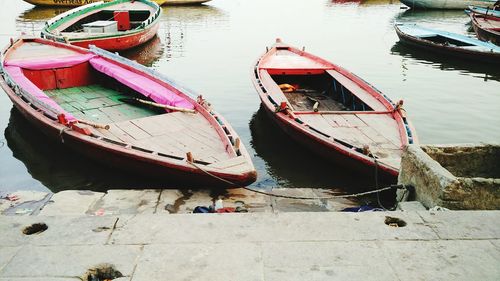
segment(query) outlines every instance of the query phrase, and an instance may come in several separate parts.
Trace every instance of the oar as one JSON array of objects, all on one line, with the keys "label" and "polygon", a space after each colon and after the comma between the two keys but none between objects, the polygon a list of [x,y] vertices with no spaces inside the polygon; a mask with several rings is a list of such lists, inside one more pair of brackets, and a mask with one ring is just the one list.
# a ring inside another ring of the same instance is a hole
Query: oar
[{"label": "oar", "polygon": [[78,122],[83,124],[88,125],[95,128],[109,130],[110,126],[111,125],[105,124],[99,124],[84,120],[80,119],[78,119]]},{"label": "oar", "polygon": [[167,109],[175,111],[178,111],[188,113],[196,113],[196,111],[195,110],[182,108],[166,105],[153,102],[137,98],[119,98],[119,100],[126,103],[137,104],[144,104],[149,105],[155,107]]}]

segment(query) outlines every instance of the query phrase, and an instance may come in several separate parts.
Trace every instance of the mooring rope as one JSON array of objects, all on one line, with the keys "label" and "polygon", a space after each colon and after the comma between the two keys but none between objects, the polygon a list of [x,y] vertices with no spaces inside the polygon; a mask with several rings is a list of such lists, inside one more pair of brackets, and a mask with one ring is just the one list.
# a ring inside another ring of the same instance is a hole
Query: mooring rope
[{"label": "mooring rope", "polygon": [[[274,197],[286,198],[290,199],[309,200],[321,200],[341,198],[353,198],[381,192],[386,190],[395,189],[406,189],[405,185],[391,185],[386,187],[380,188],[373,190],[354,194],[336,195],[329,196],[325,197],[308,197],[298,196],[284,195],[267,192],[253,189],[248,187],[243,186],[240,188],[253,192]],[[239,186],[234,183],[230,181],[217,176],[209,172],[193,162],[188,162],[188,163],[208,175],[225,183],[229,184],[233,186]]]}]

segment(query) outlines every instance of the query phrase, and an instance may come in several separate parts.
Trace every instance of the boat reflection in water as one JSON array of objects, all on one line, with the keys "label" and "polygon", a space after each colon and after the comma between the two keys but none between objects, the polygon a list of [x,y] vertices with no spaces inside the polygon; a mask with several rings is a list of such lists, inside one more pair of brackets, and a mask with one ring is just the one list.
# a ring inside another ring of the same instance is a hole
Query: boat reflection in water
[{"label": "boat reflection in water", "polygon": [[29,9],[20,14],[16,19],[16,27],[17,31],[22,32],[33,35],[39,36],[41,31],[44,26],[46,21],[63,13],[67,11],[72,8],[56,7],[40,7],[36,6]]},{"label": "boat reflection in water", "polygon": [[56,192],[69,189],[101,191],[104,192],[109,189],[118,188],[165,188],[166,183],[139,176],[134,176],[129,172],[125,173],[119,170],[103,165],[61,145],[44,135],[36,128],[31,125],[20,113],[17,109],[12,108],[8,125],[5,131],[5,137],[7,145],[13,153],[14,157],[24,163],[28,171],[34,179],[38,180],[45,186],[53,192]]},{"label": "boat reflection in water", "polygon": [[400,4],[399,0],[331,0],[327,2],[327,5],[346,4],[353,4],[365,6],[376,5],[377,5]]},{"label": "boat reflection in water", "polygon": [[174,6],[162,7],[163,11],[162,16],[160,19],[161,25],[159,32],[160,36],[164,42],[165,54],[164,56],[167,61],[174,58],[184,57],[184,48],[187,38],[187,30],[203,30],[207,32],[225,25],[229,20],[229,16],[223,11],[215,7],[204,5],[198,5],[196,6]]},{"label": "boat reflection in water", "polygon": [[466,24],[471,22],[469,16],[464,11],[456,10],[415,10],[409,9],[397,15],[394,21],[400,23],[414,23],[429,28],[444,30],[450,32],[474,36],[474,32]]},{"label": "boat reflection in water", "polygon": [[421,64],[428,65],[436,69],[455,71],[458,71],[460,75],[471,76],[484,79],[484,81],[491,80],[500,81],[500,69],[497,65],[478,62],[451,57],[447,57],[445,56],[405,45],[398,41],[391,49],[391,54],[403,57],[402,58],[402,67],[403,71],[408,68],[407,65],[412,64]]},{"label": "boat reflection in water", "polygon": [[141,64],[149,67],[154,66],[154,63],[159,60],[162,56],[164,52],[164,48],[161,43],[160,37],[156,35],[149,41],[143,44],[132,49],[120,52],[120,56],[121,55],[131,60],[133,60]]}]

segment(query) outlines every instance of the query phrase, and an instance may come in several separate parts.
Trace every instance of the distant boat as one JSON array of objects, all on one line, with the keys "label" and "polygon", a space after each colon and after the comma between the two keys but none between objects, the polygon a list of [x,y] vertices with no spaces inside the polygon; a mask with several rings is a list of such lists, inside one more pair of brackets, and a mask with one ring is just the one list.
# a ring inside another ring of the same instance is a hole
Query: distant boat
[{"label": "distant boat", "polygon": [[67,11],[48,21],[42,31],[42,38],[64,42],[81,47],[88,48],[89,45],[94,45],[100,48],[112,51],[117,51],[129,49],[144,43],[148,41],[154,37],[159,27],[159,22],[161,10],[158,4],[147,0],[138,0],[134,1],[124,0],[116,0],[116,1],[104,3],[102,2],[90,4]]},{"label": "distant boat", "polygon": [[402,151],[408,144],[416,142],[416,135],[402,108],[402,102],[397,105],[371,85],[349,71],[318,57],[283,43],[279,40],[261,56],[255,66],[252,76],[252,80],[261,100],[263,106],[270,117],[289,136],[321,157],[359,171],[366,177],[372,177],[375,171],[387,181],[395,181],[399,171]]},{"label": "distant boat", "polygon": [[490,4],[494,4],[496,0],[400,0],[400,2],[411,8],[418,9],[466,9],[469,5],[473,5],[482,6]]},{"label": "distant boat", "polygon": [[[75,7],[89,4],[94,3],[103,2],[109,2],[113,0],[24,0],[24,1],[34,5],[41,6],[47,6],[68,7]],[[166,1],[170,1],[168,0],[151,0],[159,5],[163,5]]]},{"label": "distant boat", "polygon": [[472,21],[472,25],[475,32],[480,39],[484,41],[489,41],[497,45],[500,45],[500,18],[495,16],[476,14],[472,13],[470,16]]},{"label": "distant boat", "polygon": [[467,10],[466,8],[466,13],[470,14],[470,12],[472,12],[478,14],[489,15],[497,17],[500,17],[500,10],[494,10],[488,7],[474,6],[469,6]]},{"label": "distant boat", "polygon": [[484,42],[479,40],[462,35],[423,27],[413,24],[396,24],[395,29],[399,38],[402,43],[419,48],[448,56],[452,56],[490,63],[500,63],[500,47],[488,42]]},{"label": "distant boat", "polygon": [[[119,167],[140,175],[167,180],[166,184],[177,183],[188,185],[222,187],[251,184],[256,178],[256,172],[249,155],[239,137],[224,118],[211,108],[205,100],[155,71],[117,55],[92,46],[89,50],[70,45],[37,38],[22,38],[12,42],[2,54],[0,85],[22,115],[40,131],[61,144],[114,167]],[[75,161],[79,161],[79,157],[75,154]]]}]

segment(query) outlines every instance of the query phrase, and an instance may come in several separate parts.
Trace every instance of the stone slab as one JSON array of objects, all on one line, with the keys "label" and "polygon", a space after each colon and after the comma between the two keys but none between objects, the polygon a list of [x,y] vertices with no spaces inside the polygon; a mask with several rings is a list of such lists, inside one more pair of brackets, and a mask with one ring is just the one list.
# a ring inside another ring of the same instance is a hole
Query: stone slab
[{"label": "stone slab", "polygon": [[399,280],[396,276],[389,263],[381,250],[375,242],[359,241],[323,241],[319,242],[300,242],[266,243],[262,244],[265,280],[336,280]]},{"label": "stone slab", "polygon": [[68,190],[59,192],[53,195],[51,199],[44,207],[39,214],[41,215],[49,216],[54,215],[82,215],[86,214],[90,207],[95,204],[95,202],[104,196],[104,193],[98,192],[87,191],[79,190]]},{"label": "stone slab", "polygon": [[450,240],[442,240],[438,241],[381,241],[381,249],[385,254],[395,272],[400,280],[477,280],[488,281],[499,280],[500,274],[500,249],[492,247],[490,241]]},{"label": "stone slab", "polygon": [[[425,225],[417,213],[393,212],[345,213],[324,212],[326,213],[289,213],[205,214],[165,216],[143,216],[131,218],[126,225],[114,231],[110,241],[117,244],[178,243],[229,242],[233,241],[256,242],[285,241],[338,241],[392,239],[411,239],[428,240],[437,239],[437,236],[431,228]],[[384,223],[386,215],[397,217],[404,220],[408,224],[406,227],[396,228],[388,226]]]},{"label": "stone slab", "polygon": [[416,201],[408,201],[406,202],[399,202],[397,206],[397,209],[403,211],[426,211],[427,209],[420,202]]},{"label": "stone slab", "polygon": [[37,213],[45,204],[52,194],[51,193],[35,191],[15,191],[8,194],[17,196],[19,199],[14,201],[10,201],[5,199],[0,199],[0,214],[7,215],[29,215]]},{"label": "stone slab", "polygon": [[156,212],[158,214],[173,214],[178,213],[180,206],[184,203],[185,195],[182,191],[174,189],[163,189],[161,193],[158,205]]},{"label": "stone slab", "polygon": [[97,201],[89,210],[86,214],[103,215],[135,214],[151,214],[155,213],[160,195],[161,190],[154,190],[109,190],[106,195]]},{"label": "stone slab", "polygon": [[160,281],[167,280],[235,280],[244,281],[263,280],[261,248],[257,244],[247,243],[198,244],[173,244],[165,245],[145,246],[144,251],[133,277],[134,280],[147,280],[151,281],[156,280]]},{"label": "stone slab", "polygon": [[249,212],[272,212],[271,200],[270,196],[265,195],[254,192],[241,188],[236,188],[234,189],[228,189],[226,194],[220,197],[222,198],[224,207],[231,207],[235,208],[238,207],[242,207]]},{"label": "stone slab", "polygon": [[[0,216],[0,234],[1,232],[0,246],[41,245],[88,245],[105,244],[109,238],[111,230],[117,218],[109,216],[105,217],[75,216],[46,217],[42,216],[13,217],[6,216]],[[21,230],[34,223],[45,223],[49,228],[45,231],[37,234],[29,235],[24,235]],[[121,217],[122,221],[118,221],[117,227],[127,220],[127,217]]]},{"label": "stone slab", "polygon": [[441,239],[492,239],[500,237],[500,230],[499,221],[500,211],[423,211],[418,213],[428,226],[429,225],[434,230]]},{"label": "stone slab", "polygon": [[[326,204],[321,200],[317,199],[311,200],[300,200],[288,198],[278,197],[273,197],[272,202],[273,210],[276,212],[323,212],[328,211]],[[272,190],[273,195],[274,194],[295,197],[303,197],[314,198],[319,196],[311,189],[305,188],[276,188]]]},{"label": "stone slab", "polygon": [[11,277],[38,278],[61,277],[76,277],[81,276],[90,268],[99,264],[106,263],[113,264],[117,270],[126,276],[131,276],[137,260],[142,250],[142,246],[104,246],[100,245],[72,246],[35,246],[29,245],[16,255],[4,268],[0,273],[0,277],[4,278]]},{"label": "stone slab", "polygon": [[6,264],[8,264],[13,258],[16,254],[22,247],[4,247],[0,246],[0,272]]}]

